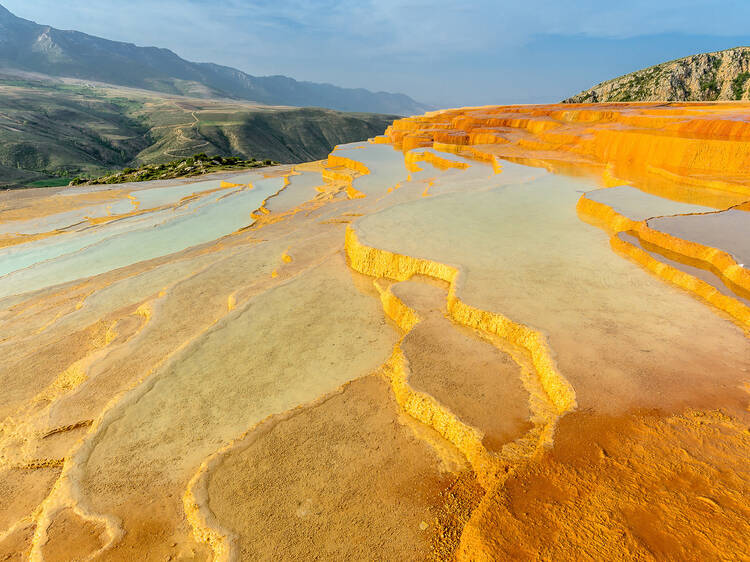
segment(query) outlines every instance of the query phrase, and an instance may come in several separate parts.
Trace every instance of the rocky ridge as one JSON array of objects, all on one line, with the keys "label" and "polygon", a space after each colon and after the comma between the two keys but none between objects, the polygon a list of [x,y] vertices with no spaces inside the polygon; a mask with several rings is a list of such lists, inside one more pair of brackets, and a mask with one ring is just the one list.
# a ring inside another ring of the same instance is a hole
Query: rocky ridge
[{"label": "rocky ridge", "polygon": [[692,101],[745,100],[750,99],[750,47],[736,47],[731,49],[716,52],[697,54],[650,67],[603,82],[563,101],[569,103],[628,102],[637,101]]}]

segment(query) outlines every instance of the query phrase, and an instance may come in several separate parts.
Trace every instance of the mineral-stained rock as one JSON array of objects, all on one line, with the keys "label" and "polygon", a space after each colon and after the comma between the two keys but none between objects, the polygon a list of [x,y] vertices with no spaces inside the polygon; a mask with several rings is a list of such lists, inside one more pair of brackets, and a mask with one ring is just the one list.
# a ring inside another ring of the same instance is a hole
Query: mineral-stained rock
[{"label": "mineral-stained rock", "polygon": [[326,161],[221,175],[202,180],[0,193],[0,492],[0,559],[207,560],[356,559],[422,560],[741,559],[749,549],[750,279],[746,266],[750,225],[750,104],[731,104],[623,104],[483,107],[442,111],[396,121],[381,138],[337,147]]}]

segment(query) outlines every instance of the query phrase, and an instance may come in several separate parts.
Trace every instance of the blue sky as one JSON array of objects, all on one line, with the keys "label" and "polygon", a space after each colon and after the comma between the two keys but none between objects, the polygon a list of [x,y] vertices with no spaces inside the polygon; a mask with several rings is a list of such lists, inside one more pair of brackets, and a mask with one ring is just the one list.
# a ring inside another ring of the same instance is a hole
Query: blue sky
[{"label": "blue sky", "polygon": [[606,79],[655,63],[705,51],[750,44],[750,0],[599,0],[557,1],[547,0],[406,1],[396,0],[223,0],[159,0],[0,0],[4,6],[19,16],[59,28],[74,29],[111,39],[169,48],[186,59],[226,64],[256,75],[283,74],[299,79],[374,90],[399,91],[436,106],[553,102]]}]

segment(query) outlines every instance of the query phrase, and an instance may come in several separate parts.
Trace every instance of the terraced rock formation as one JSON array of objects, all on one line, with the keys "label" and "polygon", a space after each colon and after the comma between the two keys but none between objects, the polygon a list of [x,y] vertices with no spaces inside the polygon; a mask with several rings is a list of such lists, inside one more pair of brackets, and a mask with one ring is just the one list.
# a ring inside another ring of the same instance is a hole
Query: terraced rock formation
[{"label": "terraced rock formation", "polygon": [[749,131],[746,104],[472,107],[398,120],[380,138],[336,147],[326,161],[215,175],[203,181],[182,180],[11,192],[0,197],[0,420],[0,552],[9,559],[216,560],[363,559],[409,560],[738,559],[750,548],[749,402],[750,398],[750,279],[746,268],[750,230]]}]

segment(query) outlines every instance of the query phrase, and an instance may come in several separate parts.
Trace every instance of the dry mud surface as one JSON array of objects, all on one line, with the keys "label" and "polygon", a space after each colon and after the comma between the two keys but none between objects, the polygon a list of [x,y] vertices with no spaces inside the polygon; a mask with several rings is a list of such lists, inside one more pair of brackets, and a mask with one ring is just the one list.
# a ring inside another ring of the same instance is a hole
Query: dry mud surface
[{"label": "dry mud surface", "polygon": [[746,266],[750,229],[750,106],[734,104],[477,107],[399,120],[382,137],[336,148],[326,161],[184,181],[0,193],[0,560],[743,560],[750,550],[750,278]]}]

